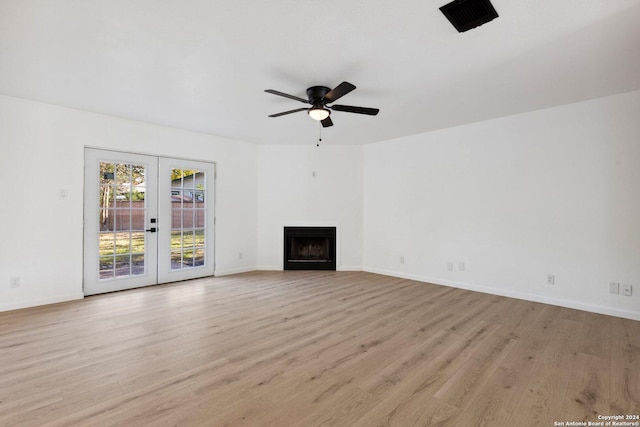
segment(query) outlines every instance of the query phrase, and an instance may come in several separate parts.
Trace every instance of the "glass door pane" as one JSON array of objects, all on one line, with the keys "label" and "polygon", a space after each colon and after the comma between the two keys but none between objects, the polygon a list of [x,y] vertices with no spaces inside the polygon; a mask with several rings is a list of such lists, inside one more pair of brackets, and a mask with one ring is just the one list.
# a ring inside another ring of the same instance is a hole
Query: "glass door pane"
[{"label": "glass door pane", "polygon": [[171,172],[171,215],[172,219],[171,230],[171,270],[177,270],[189,268],[201,267],[205,265],[206,245],[206,231],[207,171],[179,169],[173,168]]},{"label": "glass door pane", "polygon": [[99,237],[99,279],[103,280],[145,274],[145,220],[146,166],[141,164],[126,164],[101,160],[99,168],[100,193],[99,198],[99,222],[100,226]]}]

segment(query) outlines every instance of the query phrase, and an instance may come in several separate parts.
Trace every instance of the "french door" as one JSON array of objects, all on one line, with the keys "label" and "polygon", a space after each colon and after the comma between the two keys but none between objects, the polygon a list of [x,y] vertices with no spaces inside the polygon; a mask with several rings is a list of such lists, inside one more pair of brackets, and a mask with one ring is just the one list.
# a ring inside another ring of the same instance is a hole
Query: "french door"
[{"label": "french door", "polygon": [[215,164],[203,162],[85,148],[84,240],[84,294],[89,295],[214,275],[214,208]]}]

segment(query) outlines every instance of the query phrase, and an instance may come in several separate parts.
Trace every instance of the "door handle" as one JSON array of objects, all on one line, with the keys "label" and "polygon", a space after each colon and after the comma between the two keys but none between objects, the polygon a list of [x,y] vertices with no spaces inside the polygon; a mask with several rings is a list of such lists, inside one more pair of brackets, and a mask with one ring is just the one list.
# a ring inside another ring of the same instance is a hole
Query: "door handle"
[{"label": "door handle", "polygon": [[147,232],[155,233],[157,231],[156,227],[152,227],[152,228],[144,230]]}]

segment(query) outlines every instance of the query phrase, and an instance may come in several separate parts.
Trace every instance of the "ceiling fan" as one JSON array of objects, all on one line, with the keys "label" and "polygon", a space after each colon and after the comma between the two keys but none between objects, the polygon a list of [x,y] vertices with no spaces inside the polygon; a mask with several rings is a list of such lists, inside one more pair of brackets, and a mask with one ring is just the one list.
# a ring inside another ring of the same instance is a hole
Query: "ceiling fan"
[{"label": "ceiling fan", "polygon": [[270,89],[265,90],[265,92],[299,101],[307,104],[311,104],[311,107],[305,107],[270,115],[268,117],[278,117],[289,114],[303,111],[307,111],[309,115],[312,119],[320,121],[323,127],[329,127],[333,125],[330,115],[332,110],[376,116],[380,109],[342,105],[326,105],[331,104],[343,96],[356,89],[356,86],[347,82],[342,82],[333,89],[323,86],[313,86],[308,88],[306,92],[308,99],[303,98]]}]

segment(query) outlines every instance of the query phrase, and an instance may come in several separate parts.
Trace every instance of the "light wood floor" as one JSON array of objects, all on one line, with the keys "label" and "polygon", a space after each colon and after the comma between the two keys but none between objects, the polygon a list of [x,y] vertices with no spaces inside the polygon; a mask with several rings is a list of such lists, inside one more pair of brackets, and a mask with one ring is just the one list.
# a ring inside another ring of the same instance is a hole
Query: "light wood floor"
[{"label": "light wood floor", "polygon": [[640,414],[640,322],[366,273],[326,272],[260,272],[179,283],[92,297],[79,301],[0,314],[0,426],[80,425],[227,426],[426,426],[553,426],[555,421],[598,421],[597,415]]}]

